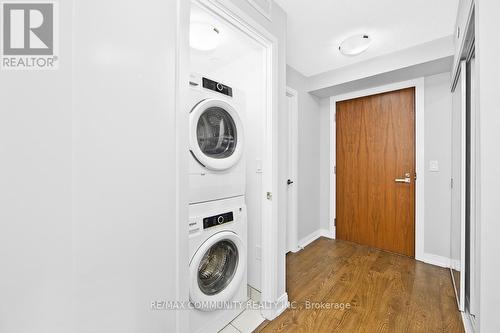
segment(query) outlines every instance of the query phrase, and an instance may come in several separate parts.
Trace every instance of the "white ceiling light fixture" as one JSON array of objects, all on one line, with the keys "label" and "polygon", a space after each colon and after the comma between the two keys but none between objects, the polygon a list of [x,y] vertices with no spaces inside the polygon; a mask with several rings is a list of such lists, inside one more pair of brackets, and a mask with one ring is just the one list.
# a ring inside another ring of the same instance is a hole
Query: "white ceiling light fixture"
[{"label": "white ceiling light fixture", "polygon": [[218,28],[210,24],[206,23],[196,22],[192,22],[190,26],[190,44],[191,48],[202,51],[210,51],[215,49],[219,46],[220,40],[220,32]]},{"label": "white ceiling light fixture", "polygon": [[372,41],[368,34],[360,34],[349,37],[342,42],[339,47],[339,51],[344,55],[349,56],[353,56],[358,55],[366,51],[369,47]]}]

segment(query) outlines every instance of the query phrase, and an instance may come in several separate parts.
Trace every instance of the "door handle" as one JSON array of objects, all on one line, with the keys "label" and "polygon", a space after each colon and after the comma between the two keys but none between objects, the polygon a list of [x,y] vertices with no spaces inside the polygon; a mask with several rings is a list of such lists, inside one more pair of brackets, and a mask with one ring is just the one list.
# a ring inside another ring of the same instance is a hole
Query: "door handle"
[{"label": "door handle", "polygon": [[410,173],[406,173],[405,176],[405,178],[396,178],[395,181],[397,183],[403,183],[410,184],[411,182],[411,180]]},{"label": "door handle", "polygon": [[294,183],[294,182],[289,179],[287,181],[287,185],[290,185]]}]

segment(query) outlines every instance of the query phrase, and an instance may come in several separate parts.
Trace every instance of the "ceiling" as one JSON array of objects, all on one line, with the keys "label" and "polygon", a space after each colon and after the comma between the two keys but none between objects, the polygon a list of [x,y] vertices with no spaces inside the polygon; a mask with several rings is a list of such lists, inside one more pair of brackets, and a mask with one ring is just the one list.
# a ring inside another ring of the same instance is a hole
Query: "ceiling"
[{"label": "ceiling", "polygon": [[191,48],[190,51],[191,71],[199,73],[208,74],[230,63],[236,59],[243,57],[251,52],[262,51],[262,46],[260,46],[254,41],[224,21],[194,3],[191,5],[190,22],[196,22],[207,23],[217,28],[220,33],[220,43],[215,50],[207,51],[201,51]]},{"label": "ceiling", "polygon": [[[275,0],[287,13],[288,17],[287,40],[287,63],[306,76],[311,76],[366,60],[372,58],[411,47],[453,34],[458,5],[458,0],[312,0]],[[357,56],[344,56],[338,51],[338,47],[342,40],[351,35],[365,33],[372,37],[372,44],[367,51]]]}]

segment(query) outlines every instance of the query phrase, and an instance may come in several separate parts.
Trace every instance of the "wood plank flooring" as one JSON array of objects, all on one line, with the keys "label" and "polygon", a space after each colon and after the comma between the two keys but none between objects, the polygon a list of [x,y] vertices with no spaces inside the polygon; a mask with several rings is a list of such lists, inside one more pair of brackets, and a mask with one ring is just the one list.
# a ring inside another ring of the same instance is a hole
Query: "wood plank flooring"
[{"label": "wood plank flooring", "polygon": [[[439,332],[464,333],[460,314],[457,308],[449,270],[419,262],[407,257],[394,254],[344,241],[320,238],[300,252],[287,254],[287,290],[290,302],[294,302],[295,309],[288,309],[274,321],[263,323],[255,332],[269,333],[274,332],[308,332],[312,333],[335,332],[420,332],[424,333]],[[306,308],[307,302],[328,302],[333,309]],[[348,303],[350,308],[337,308]]]}]

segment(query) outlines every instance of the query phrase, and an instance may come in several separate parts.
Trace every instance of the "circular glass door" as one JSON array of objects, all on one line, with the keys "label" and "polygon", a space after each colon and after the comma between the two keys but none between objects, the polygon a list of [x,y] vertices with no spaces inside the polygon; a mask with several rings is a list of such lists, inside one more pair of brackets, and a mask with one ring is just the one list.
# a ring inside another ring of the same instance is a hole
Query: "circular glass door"
[{"label": "circular glass door", "polygon": [[198,119],[197,128],[197,139],[200,150],[206,155],[212,158],[220,159],[230,157],[234,152],[237,145],[237,129],[234,121],[230,114],[225,110],[219,107],[210,107],[204,111]]},{"label": "circular glass door", "polygon": [[230,301],[235,294],[246,284],[243,282],[246,272],[246,248],[240,237],[235,233],[231,231],[223,231],[215,234],[202,243],[192,257],[190,263],[190,300],[196,305],[198,309],[205,311],[212,311],[216,305],[214,302],[219,302]]},{"label": "circular glass door", "polygon": [[214,295],[224,290],[233,279],[238,263],[238,251],[236,246],[231,240],[222,240],[210,247],[203,257],[198,267],[198,286],[203,293],[207,295]]},{"label": "circular glass door", "polygon": [[206,168],[211,170],[220,171],[229,169],[238,163],[242,155],[244,144],[243,128],[241,120],[238,114],[232,105],[222,100],[214,99],[206,99],[197,104],[190,113],[190,149],[197,161]]}]

